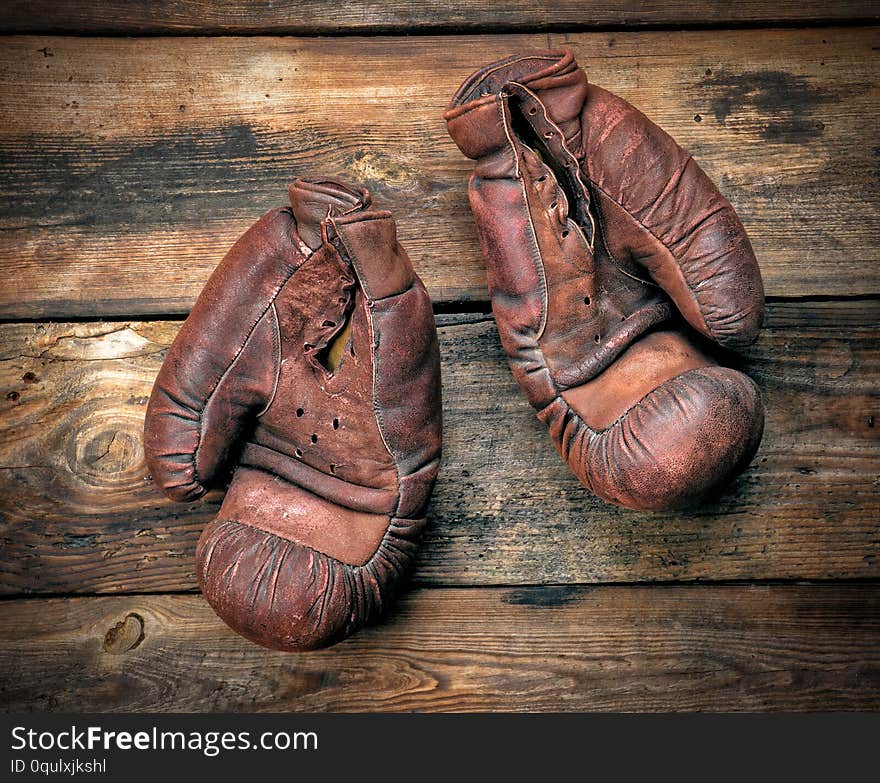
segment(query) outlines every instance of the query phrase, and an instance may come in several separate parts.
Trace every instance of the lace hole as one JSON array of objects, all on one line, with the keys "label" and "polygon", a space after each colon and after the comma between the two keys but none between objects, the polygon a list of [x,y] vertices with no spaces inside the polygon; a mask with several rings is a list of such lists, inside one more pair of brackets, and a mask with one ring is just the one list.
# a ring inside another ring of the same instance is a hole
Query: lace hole
[{"label": "lace hole", "polygon": [[584,304],[586,305],[590,305],[591,301],[590,297],[589,296],[585,296],[583,300]]},{"label": "lace hole", "polygon": [[[318,440],[318,438],[317,434],[312,434],[310,439],[311,439],[312,444],[316,444]],[[598,341],[598,336],[597,339]]]},{"label": "lace hole", "polygon": [[563,230],[561,234],[562,237],[565,238],[570,234],[569,230],[565,229],[567,230]]},{"label": "lace hole", "polygon": [[558,205],[558,201],[553,201],[550,205],[550,209],[552,210],[556,209]]},{"label": "lace hole", "polygon": [[296,449],[295,450],[295,456],[298,458],[302,458],[303,454],[302,450],[298,448]]},{"label": "lace hole", "polygon": [[334,430],[338,430],[339,428],[339,420],[338,418],[334,418],[332,424]]},{"label": "lace hole", "polygon": [[304,412],[303,408],[298,408],[296,411],[296,416],[299,418],[303,416]]},{"label": "lace hole", "polygon": [[552,131],[548,131],[543,134],[545,138],[549,139],[551,138],[556,134]]},{"label": "lace hole", "polygon": [[546,181],[547,177],[546,175],[541,175],[543,176],[539,177],[536,181],[540,183]]},{"label": "lace hole", "polygon": [[597,344],[600,342],[600,335],[596,334],[598,335],[595,335],[594,340]]},{"label": "lace hole", "polygon": [[530,109],[529,107],[528,114],[531,115],[535,115],[537,112],[537,108],[535,107],[531,107]]}]

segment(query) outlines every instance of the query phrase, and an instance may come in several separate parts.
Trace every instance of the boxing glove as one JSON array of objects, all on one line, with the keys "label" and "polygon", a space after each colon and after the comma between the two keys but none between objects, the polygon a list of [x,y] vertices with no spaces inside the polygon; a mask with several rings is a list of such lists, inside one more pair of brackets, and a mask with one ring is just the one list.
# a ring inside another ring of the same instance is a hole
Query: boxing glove
[{"label": "boxing glove", "polygon": [[763,407],[757,386],[744,374],[718,365],[707,346],[741,347],[755,340],[763,319],[763,288],[758,265],[743,227],[730,204],[686,152],[629,103],[589,83],[569,51],[548,51],[514,56],[486,66],[464,81],[445,115],[449,133],[464,154],[477,162],[469,186],[469,197],[487,267],[493,313],[513,373],[568,465],[586,487],[609,502],[636,509],[669,509],[695,504],[712,495],[753,457],[763,430]]},{"label": "boxing glove", "polygon": [[218,515],[199,537],[195,564],[201,590],[219,616],[240,634],[264,646],[285,650],[313,649],[334,643],[381,615],[412,562],[440,457],[441,435],[439,353],[431,302],[397,238],[391,213],[372,209],[368,191],[330,179],[299,179],[289,189],[291,207],[269,211],[239,239],[213,273],[166,356],[154,386],[146,414],[144,441],[147,462],[155,483],[172,499],[189,502],[232,477]]}]

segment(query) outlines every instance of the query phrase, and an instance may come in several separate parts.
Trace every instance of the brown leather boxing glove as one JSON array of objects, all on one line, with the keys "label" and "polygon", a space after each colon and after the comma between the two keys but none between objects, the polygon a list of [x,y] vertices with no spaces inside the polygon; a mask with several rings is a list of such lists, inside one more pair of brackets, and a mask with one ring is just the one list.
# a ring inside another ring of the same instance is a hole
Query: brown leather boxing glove
[{"label": "brown leather boxing glove", "polygon": [[147,462],[157,485],[174,500],[194,500],[235,472],[217,518],[203,531],[196,552],[198,578],[204,594],[220,617],[242,635],[265,646],[285,650],[317,648],[338,641],[377,617],[389,602],[411,564],[439,463],[441,439],[439,353],[431,301],[398,241],[391,213],[373,210],[368,191],[329,179],[299,179],[289,189],[291,207],[269,211],[237,241],[212,275],[167,354],[147,408],[144,439]]},{"label": "brown leather boxing glove", "polygon": [[445,115],[448,131],[465,155],[477,162],[468,193],[488,271],[493,313],[513,372],[565,460],[584,485],[607,501],[635,509],[668,509],[700,502],[749,462],[760,442],[764,410],[756,385],[742,373],[716,365],[696,333],[727,347],[743,346],[755,340],[763,318],[763,283],[750,243],[732,207],[693,160],[668,135],[625,101],[591,84],[567,50],[513,56],[482,68],[463,83]]}]

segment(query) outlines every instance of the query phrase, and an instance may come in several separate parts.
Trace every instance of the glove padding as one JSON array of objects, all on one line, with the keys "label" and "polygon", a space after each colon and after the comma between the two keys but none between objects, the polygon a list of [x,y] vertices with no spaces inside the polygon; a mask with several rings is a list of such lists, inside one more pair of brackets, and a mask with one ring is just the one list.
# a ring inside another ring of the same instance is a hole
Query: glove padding
[{"label": "glove padding", "polygon": [[449,132],[463,153],[477,162],[468,193],[488,271],[493,311],[512,371],[574,473],[592,491],[609,502],[636,509],[668,509],[699,503],[751,460],[763,434],[763,408],[757,386],[743,374],[719,366],[703,347],[703,337],[730,348],[749,344],[756,338],[763,319],[763,288],[759,269],[745,231],[733,209],[691,157],[664,132],[624,100],[590,84],[567,50],[513,56],[480,69],[461,86],[445,115]]},{"label": "glove padding", "polygon": [[439,354],[431,301],[399,243],[391,214],[371,209],[368,191],[333,180],[297,180],[290,188],[291,207],[270,211],[240,238],[214,272],[166,356],[147,408],[144,441],[148,465],[158,486],[174,500],[194,500],[235,472],[218,516],[204,531],[197,546],[197,572],[202,591],[220,617],[242,635],[267,647],[287,650],[320,648],[344,638],[382,613],[411,565],[439,462],[441,436]]}]

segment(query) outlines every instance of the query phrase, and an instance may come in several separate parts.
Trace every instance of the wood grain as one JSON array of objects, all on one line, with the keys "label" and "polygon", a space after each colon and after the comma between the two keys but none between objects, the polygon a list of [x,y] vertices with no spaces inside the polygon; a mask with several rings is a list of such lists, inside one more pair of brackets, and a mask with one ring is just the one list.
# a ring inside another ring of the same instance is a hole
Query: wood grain
[{"label": "wood grain", "polygon": [[[770,305],[769,326],[741,361],[728,356],[754,377],[763,390],[768,411],[765,439],[752,465],[719,500],[695,512],[672,514],[635,513],[609,506],[591,496],[567,470],[509,374],[492,321],[482,314],[442,316],[440,329],[444,390],[444,458],[416,580],[429,585],[469,585],[694,580],[876,578],[880,546],[880,453],[877,422],[880,418],[880,301],[863,302]],[[0,542],[0,590],[6,594],[194,590],[193,551],[201,527],[218,512],[219,491],[191,506],[164,501],[147,477],[140,440],[145,405],[164,352],[178,330],[178,321],[0,325]]]},{"label": "wood grain", "polygon": [[814,585],[810,586],[626,587],[414,590],[407,594],[384,624],[363,631],[328,651],[304,654],[273,653],[254,646],[226,628],[200,596],[145,596],[19,600],[0,603],[0,705],[4,710],[134,712],[199,711],[668,711],[863,710],[880,708],[880,589],[870,585]]},{"label": "wood grain", "polygon": [[276,0],[270,3],[254,0],[57,0],[7,0],[0,8],[0,32],[88,32],[142,34],[209,33],[255,33],[322,34],[388,31],[412,32],[445,30],[486,32],[491,29],[558,29],[571,26],[580,27],[663,25],[698,25],[858,19],[871,19],[879,16],[876,5],[865,0],[800,0],[740,0],[736,3],[698,2],[684,0],[516,0],[501,4],[484,0],[460,0],[438,3],[427,0],[352,0],[342,4],[325,0]]},{"label": "wood grain", "polygon": [[241,38],[107,39],[34,36],[6,38],[0,54],[0,219],[0,318],[120,317],[186,312],[209,274],[234,239],[263,211],[283,202],[287,182],[297,174],[336,173],[365,183],[398,217],[401,236],[437,302],[486,299],[484,270],[466,200],[466,179],[471,168],[446,135],[440,112],[462,79],[474,68],[511,51],[562,44],[572,47],[593,80],[633,101],[689,148],[738,209],[757,249],[769,296],[848,296],[880,293],[880,205],[874,125],[879,108],[877,28],[799,29],[361,38]]}]

